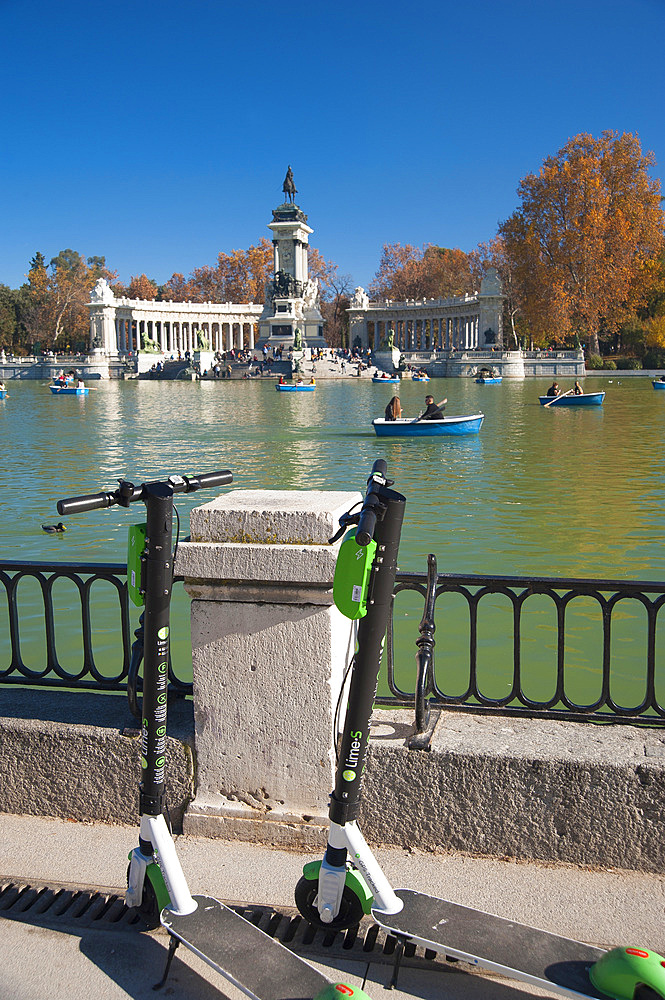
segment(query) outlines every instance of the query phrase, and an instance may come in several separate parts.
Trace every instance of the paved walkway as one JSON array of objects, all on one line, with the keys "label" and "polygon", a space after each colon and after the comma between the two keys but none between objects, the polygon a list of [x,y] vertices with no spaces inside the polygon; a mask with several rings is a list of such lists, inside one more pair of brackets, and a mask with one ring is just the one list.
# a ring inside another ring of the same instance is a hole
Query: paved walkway
[{"label": "paved walkway", "polygon": [[[383,848],[376,852],[389,878],[397,885],[412,887],[598,945],[645,944],[663,953],[665,949],[665,876],[473,858],[457,855],[437,855]],[[67,996],[68,1000],[146,1000],[161,996],[174,1000],[238,1000],[242,995],[187,949],[179,949],[167,985],[157,994],[151,989],[161,976],[166,954],[166,932],[137,933],[100,920],[99,928],[65,923],[61,930],[8,918],[0,919],[0,997],[15,1000],[45,1000]],[[82,887],[123,887],[127,853],[135,844],[135,829],[0,814],[0,882],[76,883]],[[308,857],[245,843],[178,837],[177,848],[192,891],[207,893],[227,901],[293,907],[293,888]],[[430,1000],[525,1000],[525,995],[550,995],[524,984],[436,963],[434,969],[403,967],[394,1000],[415,996]],[[344,978],[365,988],[374,1000],[381,1000],[392,966],[369,955],[360,961],[355,951],[352,961],[318,956],[314,964],[332,978]]]}]

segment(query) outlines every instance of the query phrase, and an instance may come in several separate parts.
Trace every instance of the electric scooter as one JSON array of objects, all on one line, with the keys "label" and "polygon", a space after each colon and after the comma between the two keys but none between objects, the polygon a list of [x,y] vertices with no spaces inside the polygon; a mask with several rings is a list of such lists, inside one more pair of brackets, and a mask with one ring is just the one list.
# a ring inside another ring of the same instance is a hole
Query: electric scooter
[{"label": "electric scooter", "polygon": [[356,650],[351,669],[346,715],[340,741],[335,784],[330,800],[328,840],[324,859],[306,864],[295,891],[296,904],[303,917],[314,926],[341,930],[356,925],[365,913],[397,939],[391,987],[396,985],[405,944],[409,941],[476,966],[573,997],[633,999],[637,990],[665,998],[665,959],[648,949],[633,947],[604,950],[410,889],[393,889],[368,846],[356,822],[359,808],[373,703],[375,698],[384,640],[390,618],[405,497],[390,488],[385,460],[374,463],[360,512],[348,512],[340,517],[340,530],[331,542],[345,532],[336,566],[333,593],[335,604],[344,615],[358,622]]},{"label": "electric scooter", "polygon": [[212,896],[191,895],[164,816],[170,612],[173,571],[173,530],[174,494],[227,485],[233,481],[230,470],[195,476],[172,475],[165,481],[146,482],[137,487],[121,479],[116,490],[60,500],[56,507],[62,516],[141,501],[146,505],[146,523],[130,528],[128,559],[128,593],[136,605],[144,604],[144,664],[141,741],[140,825],[138,846],[131,851],[125,902],[129,908],[138,908],[149,926],[163,925],[171,936],[164,974],[156,989],[165,984],[174,954],[181,942],[254,1000],[302,1000],[308,998],[331,1000],[340,996],[369,1000],[364,991],[343,983],[335,983]]}]

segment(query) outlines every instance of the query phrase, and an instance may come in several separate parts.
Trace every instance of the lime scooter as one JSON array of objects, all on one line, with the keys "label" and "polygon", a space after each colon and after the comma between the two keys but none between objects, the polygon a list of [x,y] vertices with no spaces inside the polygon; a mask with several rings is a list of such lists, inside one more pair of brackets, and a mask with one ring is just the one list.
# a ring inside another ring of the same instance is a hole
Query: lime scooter
[{"label": "lime scooter", "polygon": [[359,621],[355,656],[352,665],[346,715],[340,742],[335,784],[329,807],[330,826],[324,860],[307,863],[295,891],[296,905],[306,920],[316,927],[341,930],[356,925],[365,913],[397,939],[391,987],[396,985],[405,944],[409,941],[479,967],[573,997],[632,999],[637,996],[665,997],[665,958],[639,946],[607,951],[407,888],[394,891],[368,846],[356,822],[359,806],[373,703],[375,699],[383,645],[391,610],[405,498],[391,489],[384,460],[374,463],[361,511],[343,515],[336,538],[346,531],[338,556],[333,589],[334,603],[345,616]]},{"label": "lime scooter", "polygon": [[139,487],[121,479],[117,490],[60,500],[56,507],[62,516],[141,501],[145,504],[147,523],[130,528],[128,568],[128,591],[135,603],[144,603],[144,660],[139,845],[131,851],[125,904],[140,911],[149,926],[164,925],[171,937],[164,975],[155,990],[165,984],[176,949],[181,942],[254,1000],[282,1000],[312,998],[331,1000],[340,996],[369,1000],[366,993],[345,983],[335,983],[215,898],[190,893],[164,814],[170,612],[173,571],[173,494],[227,485],[232,482],[232,472],[222,471],[196,476],[171,475],[166,481],[145,482]]}]

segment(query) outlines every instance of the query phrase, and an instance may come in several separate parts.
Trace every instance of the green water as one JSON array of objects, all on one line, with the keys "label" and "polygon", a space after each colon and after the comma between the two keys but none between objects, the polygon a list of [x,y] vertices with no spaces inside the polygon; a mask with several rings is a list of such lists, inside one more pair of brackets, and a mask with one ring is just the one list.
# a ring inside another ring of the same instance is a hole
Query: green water
[{"label": "green water", "polygon": [[[55,503],[60,498],[112,487],[122,475],[136,482],[173,473],[194,473],[231,468],[237,488],[361,489],[374,460],[382,456],[407,502],[399,568],[425,572],[427,552],[435,552],[440,572],[515,574],[662,580],[665,479],[662,456],[665,394],[654,392],[649,378],[586,378],[585,391],[607,389],[605,404],[599,408],[542,408],[537,400],[550,380],[504,381],[500,386],[478,385],[470,379],[435,380],[430,384],[436,399],[447,396],[449,414],[484,412],[485,421],[478,437],[377,440],[370,419],[381,415],[393,389],[357,379],[320,381],[314,394],[278,394],[271,383],[91,382],[88,397],[55,397],[39,382],[9,382],[10,397],[0,403],[0,481],[0,557],[57,561],[124,561],[128,523],[142,519],[142,510],[113,508],[69,518],[65,535],[45,535],[40,525],[58,521]],[[498,597],[495,608],[480,624],[480,668],[494,694],[505,691],[511,648],[504,649],[496,625],[511,613]],[[552,685],[552,606],[535,607],[525,627],[525,650],[536,649],[533,694],[541,695]],[[587,611],[580,606],[579,641],[571,638],[570,664],[579,674],[580,690],[591,692],[598,676],[598,635]],[[37,668],[43,644],[43,614],[28,584],[22,586],[21,613],[25,659]],[[397,608],[398,650],[404,650],[401,678],[408,688],[413,672],[413,638],[421,609],[407,598]],[[96,602],[95,652],[117,658],[113,595],[101,592]],[[466,635],[462,627],[437,650],[437,663],[463,691]],[[627,610],[619,673],[630,685],[643,652],[632,622],[640,613]],[[400,393],[406,416],[418,413],[428,386],[403,382]],[[176,609],[180,642],[173,651],[178,660],[187,655],[185,597]],[[190,508],[212,497],[196,494],[177,500],[185,535]],[[7,664],[7,622],[4,608],[0,609],[0,665]],[[460,611],[451,595],[436,613],[452,620]],[[76,661],[76,638],[61,641]],[[60,615],[62,631],[73,625],[66,610]]]}]

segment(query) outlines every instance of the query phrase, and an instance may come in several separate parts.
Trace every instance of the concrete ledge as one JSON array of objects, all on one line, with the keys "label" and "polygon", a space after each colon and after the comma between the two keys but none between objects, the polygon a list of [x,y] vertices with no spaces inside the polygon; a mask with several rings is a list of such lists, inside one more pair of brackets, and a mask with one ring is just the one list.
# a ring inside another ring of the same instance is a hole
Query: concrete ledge
[{"label": "concrete ledge", "polygon": [[205,802],[198,796],[188,808],[183,821],[183,832],[188,835],[228,839],[293,849],[321,851],[325,848],[327,833],[327,813],[314,815],[306,814],[297,816],[280,812],[274,808],[269,811],[258,807],[253,809],[241,803],[225,800],[221,797]]},{"label": "concrete ledge", "polygon": [[[126,696],[85,694],[41,689],[0,688],[0,808],[2,812],[124,824],[138,824],[138,784],[140,773],[140,730],[138,721],[129,712]],[[167,801],[174,830],[180,831],[185,810],[193,794],[193,716],[191,703],[179,702],[171,707],[166,751],[168,763]]]},{"label": "concrete ledge", "polygon": [[456,849],[482,855],[609,866],[654,872],[665,872],[665,845],[662,834],[662,818],[665,799],[665,731],[632,727],[480,716],[453,712],[442,713],[434,729],[429,753],[404,748],[410,731],[401,712],[376,711],[366,775],[365,793],[359,821],[367,837],[393,845],[431,850]]},{"label": "concrete ledge", "polygon": [[[433,851],[459,850],[479,855],[621,868],[656,873],[665,873],[662,815],[665,798],[665,732],[631,727],[471,716],[453,712],[443,713],[435,728],[429,752],[407,749],[406,742],[412,730],[410,712],[378,710],[374,715],[360,823],[369,842]],[[123,697],[1,688],[0,701],[0,812],[130,824],[138,822],[139,731]],[[261,803],[220,798],[191,801],[193,780],[191,703],[175,703],[169,714],[169,804],[175,828],[189,833],[316,850],[323,844],[325,822],[320,809],[293,815]]]}]

